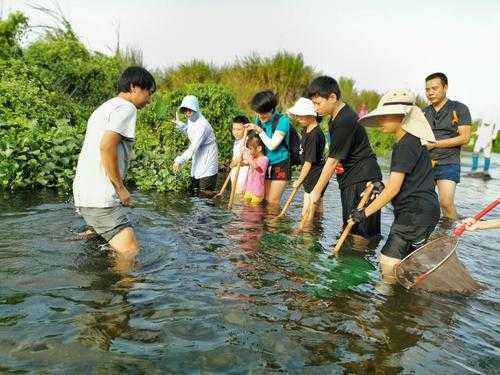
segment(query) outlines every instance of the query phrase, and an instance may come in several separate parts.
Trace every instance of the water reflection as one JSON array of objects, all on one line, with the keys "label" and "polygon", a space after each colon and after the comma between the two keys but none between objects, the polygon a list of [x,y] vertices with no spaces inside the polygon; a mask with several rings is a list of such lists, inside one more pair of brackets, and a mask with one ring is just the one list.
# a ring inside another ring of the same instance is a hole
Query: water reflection
[{"label": "water reflection", "polygon": [[87,309],[74,317],[74,323],[79,332],[78,341],[91,348],[97,348],[101,350],[109,351],[114,339],[130,329],[129,324],[132,307],[128,301],[128,293],[134,286],[137,279],[133,275],[116,271],[116,264],[107,246],[97,239],[85,240],[84,251],[77,259],[77,268],[81,273],[93,274],[91,283],[84,288],[86,293],[94,296],[93,302],[87,304]]}]

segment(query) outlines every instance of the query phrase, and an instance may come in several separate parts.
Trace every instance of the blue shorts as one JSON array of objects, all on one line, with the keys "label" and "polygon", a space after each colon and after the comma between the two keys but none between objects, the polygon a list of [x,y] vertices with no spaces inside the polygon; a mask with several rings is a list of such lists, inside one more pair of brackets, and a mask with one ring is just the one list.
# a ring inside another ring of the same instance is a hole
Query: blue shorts
[{"label": "blue shorts", "polygon": [[433,168],[434,176],[434,180],[450,180],[459,183],[460,181],[460,174],[461,168],[460,164],[438,164]]}]

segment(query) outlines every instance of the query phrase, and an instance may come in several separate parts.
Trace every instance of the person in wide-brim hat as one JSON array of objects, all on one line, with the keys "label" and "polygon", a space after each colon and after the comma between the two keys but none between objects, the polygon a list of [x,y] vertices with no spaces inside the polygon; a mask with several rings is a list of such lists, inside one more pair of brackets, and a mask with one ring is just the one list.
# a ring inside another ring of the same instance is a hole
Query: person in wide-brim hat
[{"label": "person in wide-brim hat", "polygon": [[401,128],[405,131],[419,138],[424,145],[427,142],[435,142],[436,140],[431,127],[426,118],[423,112],[419,107],[415,105],[415,98],[414,94],[406,90],[392,90],[382,97],[377,108],[370,112],[359,120],[362,125],[366,127],[382,127],[380,120],[385,116],[394,115],[404,115],[401,124]]},{"label": "person in wide-brim hat", "polygon": [[423,143],[430,142],[435,142],[433,132],[422,111],[415,104],[415,97],[411,92],[404,90],[392,90],[382,97],[376,109],[360,119],[360,123],[365,126],[381,126],[384,132],[393,134],[396,140],[393,147],[389,177],[385,184],[384,190],[366,208],[356,209],[351,212],[350,220],[356,223],[362,222],[386,205],[391,202],[394,208],[394,219],[389,236],[381,252],[380,261],[381,272],[384,280],[390,282],[395,282],[394,266],[416,249],[425,244],[440,218],[440,207],[434,184],[434,178],[430,155]]}]

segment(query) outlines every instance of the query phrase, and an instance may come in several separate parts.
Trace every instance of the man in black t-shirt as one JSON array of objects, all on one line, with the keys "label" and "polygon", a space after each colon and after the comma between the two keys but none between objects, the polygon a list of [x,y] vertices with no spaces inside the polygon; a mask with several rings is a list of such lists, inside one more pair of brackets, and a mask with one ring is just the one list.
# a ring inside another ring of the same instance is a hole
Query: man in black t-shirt
[{"label": "man in black t-shirt", "polygon": [[[319,115],[331,115],[329,126],[330,145],[328,157],[319,179],[311,193],[311,202],[316,204],[339,163],[343,164],[343,173],[337,173],[337,179],[341,193],[341,199],[344,227],[347,223],[351,210],[357,206],[361,194],[366,187],[367,182],[372,182],[376,185],[375,193],[380,192],[382,185],[381,181],[382,175],[375,155],[370,145],[366,131],[358,122],[358,116],[350,107],[341,101],[341,94],[338,84],[335,79],[327,76],[321,76],[312,81],[308,89],[308,96],[312,100]],[[353,227],[352,233],[368,238],[380,235],[380,213],[377,213],[367,220]],[[310,209],[310,213],[315,211]]]},{"label": "man in black t-shirt", "polygon": [[433,73],[426,78],[426,95],[430,103],[424,110],[425,115],[434,133],[436,141],[427,145],[433,162],[434,170],[434,176],[436,183],[443,217],[452,220],[456,220],[457,213],[454,201],[456,186],[460,181],[460,148],[470,142],[472,117],[467,106],[457,101],[453,101],[447,98],[448,80],[444,73]]},{"label": "man in black t-shirt", "polygon": [[394,266],[413,251],[424,244],[434,229],[440,217],[440,211],[439,202],[434,187],[434,175],[432,169],[430,154],[423,143],[436,141],[431,128],[422,111],[415,104],[415,96],[408,91],[400,90],[395,90],[384,95],[376,109],[360,120],[364,126],[382,126],[385,133],[393,133],[397,141],[393,147],[389,179],[385,184],[385,188],[377,198],[365,209],[354,209],[351,213],[351,221],[358,223],[363,222],[390,202],[392,202],[395,217],[390,233],[381,253],[380,260],[381,272],[385,281],[394,282]]}]

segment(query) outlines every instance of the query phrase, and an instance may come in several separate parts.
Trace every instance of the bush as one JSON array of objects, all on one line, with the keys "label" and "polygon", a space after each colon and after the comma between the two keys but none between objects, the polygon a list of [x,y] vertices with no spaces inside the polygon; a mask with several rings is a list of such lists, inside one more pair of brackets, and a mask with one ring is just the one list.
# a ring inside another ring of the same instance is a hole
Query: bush
[{"label": "bush", "polygon": [[19,40],[27,29],[28,21],[26,16],[19,12],[11,13],[8,18],[4,20],[0,20],[0,59],[16,58],[22,56],[22,48],[20,47]]},{"label": "bush", "polygon": [[37,75],[40,82],[47,90],[64,94],[68,97],[90,109],[96,107],[116,93],[116,83],[124,67],[118,59],[100,54],[91,54],[81,42],[70,32],[50,34],[46,37],[35,42],[26,49],[24,60],[29,67],[37,71]]},{"label": "bush", "polygon": [[0,188],[9,190],[43,187],[56,187],[66,190],[70,189],[79,152],[83,139],[81,129],[73,127],[62,121],[48,130],[40,128],[35,121],[24,120],[10,123],[0,123]]},{"label": "bush", "polygon": [[289,107],[298,97],[302,96],[310,81],[314,78],[315,74],[313,68],[305,64],[301,54],[291,54],[287,52],[280,52],[269,58],[263,58],[254,54],[242,59],[237,60],[234,64],[227,66],[221,70],[221,83],[227,87],[234,93],[238,100],[238,104],[248,112],[251,112],[249,103],[253,95],[258,91],[269,89],[274,91],[278,96],[280,108],[285,109]]},{"label": "bush", "polygon": [[383,133],[382,129],[372,128],[367,128],[367,133],[373,150],[378,156],[389,157],[392,150],[392,147],[395,141],[394,137],[390,134]]},{"label": "bush", "polygon": [[167,69],[164,73],[164,78],[161,84],[162,87],[170,89],[176,89],[181,88],[185,85],[191,83],[218,83],[220,79],[219,69],[212,64],[206,63],[200,60],[195,59],[190,62],[178,65],[177,67]]}]

